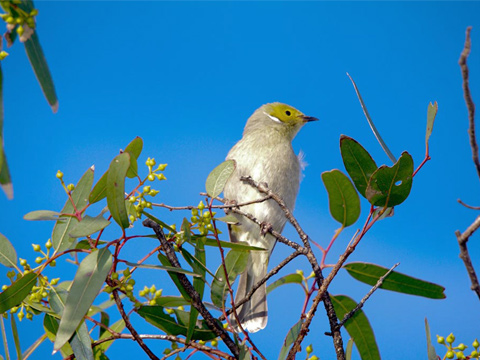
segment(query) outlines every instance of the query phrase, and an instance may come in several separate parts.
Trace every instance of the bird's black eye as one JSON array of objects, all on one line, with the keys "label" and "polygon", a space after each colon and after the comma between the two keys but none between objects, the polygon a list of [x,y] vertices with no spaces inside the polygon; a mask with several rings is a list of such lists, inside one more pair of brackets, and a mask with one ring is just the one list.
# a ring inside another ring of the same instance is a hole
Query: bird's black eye
[{"label": "bird's black eye", "polygon": [[285,112],[287,116],[290,116],[291,114],[292,113],[288,110]]}]

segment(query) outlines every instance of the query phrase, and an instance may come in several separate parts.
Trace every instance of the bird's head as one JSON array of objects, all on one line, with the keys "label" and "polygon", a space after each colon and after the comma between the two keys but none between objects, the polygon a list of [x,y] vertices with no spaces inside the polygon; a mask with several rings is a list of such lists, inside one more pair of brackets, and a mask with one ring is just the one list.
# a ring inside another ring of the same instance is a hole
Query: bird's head
[{"label": "bird's head", "polygon": [[249,119],[245,128],[244,134],[248,134],[250,132],[274,130],[278,131],[291,141],[294,138],[296,134],[305,123],[318,120],[317,118],[305,115],[300,111],[293,107],[283,103],[275,102],[273,103],[265,104],[255,111],[253,115]]}]

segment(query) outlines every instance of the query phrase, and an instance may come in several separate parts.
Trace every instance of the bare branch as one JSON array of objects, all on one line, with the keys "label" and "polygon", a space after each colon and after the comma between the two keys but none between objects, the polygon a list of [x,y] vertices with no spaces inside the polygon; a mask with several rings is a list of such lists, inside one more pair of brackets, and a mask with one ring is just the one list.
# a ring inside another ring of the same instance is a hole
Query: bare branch
[{"label": "bare branch", "polygon": [[469,209],[476,210],[480,210],[480,206],[472,206],[465,203],[460,199],[457,199],[457,202],[465,207]]},{"label": "bare branch", "polygon": [[[206,308],[203,303],[198,293],[184,274],[178,273],[177,276],[184,289],[188,293],[192,300],[192,304],[200,313],[205,320],[208,326],[216,335],[220,337],[236,358],[239,356],[239,350],[226,331],[222,326],[220,326],[216,320]],[[164,251],[172,266],[180,268],[181,267],[174,250],[171,244],[167,242],[161,226],[149,219],[143,220],[143,225],[153,229],[162,246]]]},{"label": "bare branch", "polygon": [[469,86],[469,69],[467,65],[467,59],[470,53],[471,49],[471,44],[470,33],[472,28],[468,27],[466,30],[466,37],[464,47],[459,60],[459,64],[461,69],[463,81],[463,88],[464,96],[468,112],[469,124],[469,129],[468,131],[470,139],[470,144],[472,152],[472,157],[479,177],[480,179],[480,164],[478,150],[478,145],[476,140],[475,125],[475,106],[471,94]]},{"label": "bare branch", "polygon": [[356,312],[362,308],[365,303],[374,292],[382,285],[384,280],[399,264],[400,263],[397,263],[391,268],[381,277],[379,279],[375,285],[362,299],[357,305],[357,306],[344,316],[343,320],[337,325],[341,328],[349,318],[350,319]]},{"label": "bare branch", "polygon": [[480,216],[478,216],[472,224],[467,228],[463,234],[458,230],[455,232],[459,246],[460,250],[460,257],[463,261],[469,276],[472,285],[471,288],[477,295],[480,300],[480,284],[468,250],[467,243],[470,237],[480,226]]},{"label": "bare branch", "polygon": [[[270,199],[271,198],[267,196],[258,199],[242,203],[236,204],[214,205],[211,206],[212,209],[230,209],[234,207],[240,207],[249,205],[266,201]],[[189,210],[196,209],[199,207],[195,206],[180,206],[176,207],[164,204],[165,203],[156,204],[158,203],[152,203],[153,206],[165,208],[171,211],[178,210]],[[206,193],[200,193],[200,195],[207,196],[209,195]]]}]

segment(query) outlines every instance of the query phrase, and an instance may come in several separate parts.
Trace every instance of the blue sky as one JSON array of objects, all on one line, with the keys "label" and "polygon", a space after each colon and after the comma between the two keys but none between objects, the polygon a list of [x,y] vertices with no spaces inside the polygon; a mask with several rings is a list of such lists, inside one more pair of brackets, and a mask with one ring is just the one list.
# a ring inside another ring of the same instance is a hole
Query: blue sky
[{"label": "blue sky", "polygon": [[[14,243],[19,256],[34,260],[31,243],[44,243],[51,234],[52,223],[26,222],[21,218],[26,212],[39,209],[61,210],[65,196],[54,174],[61,168],[68,182],[75,182],[94,163],[98,180],[115,154],[138,134],[145,142],[141,163],[149,156],[169,165],[165,173],[169,181],[160,184],[159,200],[172,205],[198,204],[206,177],[241,136],[246,119],[260,105],[274,101],[286,102],[321,120],[304,128],[294,140],[295,151],[304,150],[308,163],[294,213],[311,238],[326,245],[339,225],[329,216],[327,195],[320,178],[321,172],[343,167],[338,146],[340,134],[348,135],[363,143],[378,163],[391,165],[370,131],[346,72],[353,76],[381,134],[397,157],[405,150],[411,153],[417,165],[423,160],[427,104],[437,100],[439,111],[430,144],[432,159],[415,178],[410,198],[395,210],[395,216],[375,225],[352,256],[351,261],[366,261],[389,267],[400,261],[398,271],[446,286],[447,300],[432,300],[381,291],[375,293],[364,309],[374,329],[383,359],[426,358],[424,318],[428,317],[433,334],[448,335],[452,330],[461,341],[470,344],[478,334],[479,302],[472,291],[458,251],[454,230],[464,230],[478,214],[457,204],[457,199],[479,206],[479,181],[472,163],[467,134],[467,114],[463,97],[458,59],[463,46],[466,26],[473,25],[473,50],[469,59],[471,91],[478,106],[480,90],[480,2],[189,2],[39,1],[38,32],[56,84],[60,104],[58,114],[52,114],[42,95],[20,43],[7,51],[11,54],[4,62],[5,143],[16,196],[11,202],[0,196],[0,231]],[[269,360],[275,358],[287,331],[298,319],[304,298],[290,285],[278,289],[269,300],[270,319],[267,329],[252,336]],[[321,308],[305,344],[314,343],[315,353],[325,360],[335,357],[331,341],[322,334],[329,329]],[[331,294],[345,294],[359,301],[370,288],[341,273],[330,288]],[[124,342],[114,345],[109,352],[111,359],[137,354],[141,358],[147,358],[133,343]],[[25,348],[41,334],[41,320],[21,324]],[[334,263],[354,232],[355,225],[338,240],[327,261]],[[144,282],[167,290],[165,273],[145,272]],[[480,244],[477,234],[470,241],[471,256],[479,269]],[[155,243],[138,241],[130,252],[135,260]],[[290,253],[287,247],[277,244],[271,260],[272,266]],[[157,216],[173,224],[187,215],[157,211]],[[311,272],[305,260],[297,259],[283,274],[300,269]],[[45,343],[33,359],[42,359],[52,352],[52,344]],[[69,264],[59,264],[66,277],[75,269]],[[359,227],[368,212],[367,202],[363,202]],[[284,234],[296,240],[292,227],[286,227]],[[154,341],[151,348],[162,349],[164,344]],[[144,327],[143,332],[156,332],[152,327]],[[212,268],[216,268],[215,258],[212,254]],[[139,225],[133,231],[143,232]]]}]

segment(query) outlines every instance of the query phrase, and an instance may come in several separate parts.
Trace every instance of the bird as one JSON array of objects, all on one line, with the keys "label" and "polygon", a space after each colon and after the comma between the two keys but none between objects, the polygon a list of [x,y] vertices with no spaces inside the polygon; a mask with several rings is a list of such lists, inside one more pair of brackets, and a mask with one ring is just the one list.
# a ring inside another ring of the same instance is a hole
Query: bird
[{"label": "bird", "polygon": [[[227,155],[226,160],[235,160],[236,168],[224,186],[224,195],[228,202],[238,205],[265,197],[257,189],[241,180],[242,176],[249,176],[257,182],[266,183],[269,189],[282,198],[289,210],[293,211],[299,187],[301,176],[302,161],[295,153],[292,147],[292,141],[304,124],[318,119],[304,114],[292,106],[278,102],[264,104],[252,114],[245,125],[242,139],[236,143]],[[241,215],[232,213],[237,222],[228,226],[230,242],[246,242],[251,246],[262,247],[265,251],[250,251],[246,269],[240,276],[235,297],[235,304],[243,299],[256,283],[266,276],[269,258],[276,242],[275,238],[269,233],[263,233],[257,224]],[[251,333],[264,329],[268,320],[266,296],[266,283],[256,290],[251,299],[236,309],[237,314],[242,328]],[[243,206],[241,210],[252,215],[259,221],[281,234],[287,220],[284,212],[273,199]],[[241,331],[236,318],[233,314],[229,317],[236,332]]]}]

